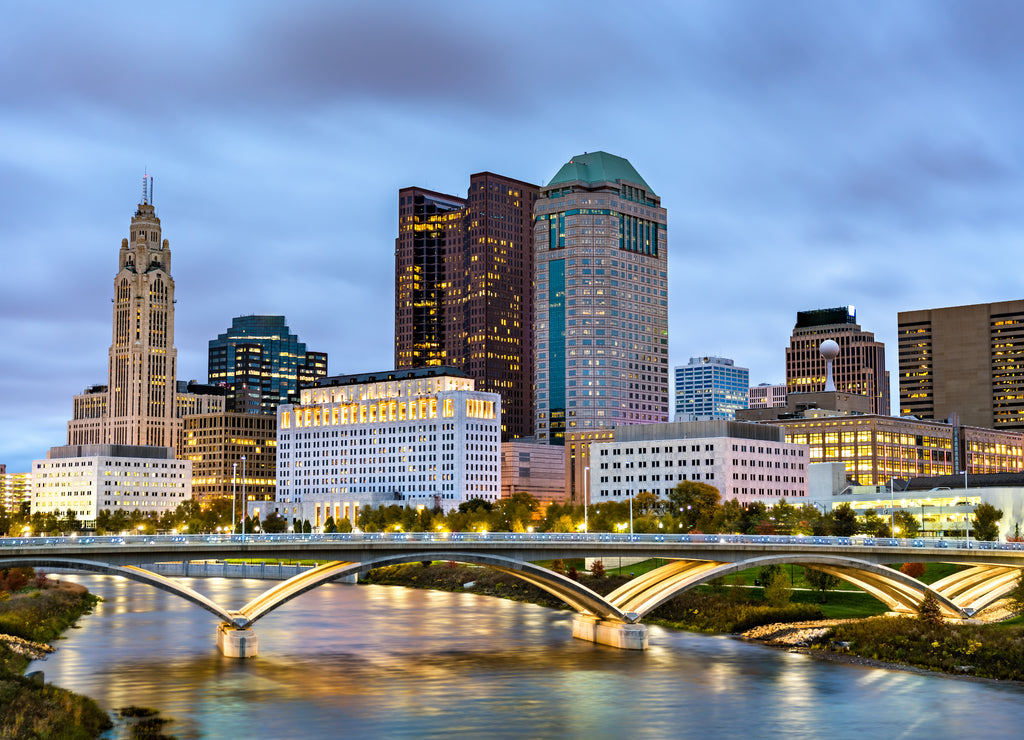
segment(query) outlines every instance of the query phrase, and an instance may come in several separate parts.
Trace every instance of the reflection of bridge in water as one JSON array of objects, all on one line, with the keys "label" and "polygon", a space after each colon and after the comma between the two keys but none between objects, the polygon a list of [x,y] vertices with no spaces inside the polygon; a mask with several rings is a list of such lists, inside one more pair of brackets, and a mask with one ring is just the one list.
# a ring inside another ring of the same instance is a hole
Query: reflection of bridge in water
[{"label": "reflection of bridge in water", "polygon": [[[320,585],[378,567],[420,561],[453,561],[490,567],[544,589],[577,610],[573,631],[575,637],[621,648],[645,649],[648,631],[639,621],[663,602],[690,588],[739,571],[775,564],[796,564],[829,573],[871,594],[895,612],[915,613],[927,595],[932,593],[946,617],[967,618],[1012,591],[1024,563],[1024,545],[1016,543],[777,536],[703,535],[455,534],[440,533],[356,534],[314,535],[215,535],[0,539],[0,568],[23,566],[66,569],[118,575],[173,593],[198,605],[220,618],[218,645],[225,654],[244,658],[256,654],[255,622],[278,607]],[[230,559],[313,560],[324,563],[275,585],[239,609],[230,611],[192,588],[139,566],[168,561],[220,560]],[[587,558],[611,559],[619,557],[664,559],[668,563],[629,581],[606,596],[535,562]],[[955,563],[965,568],[930,585],[886,566],[909,561]]]}]

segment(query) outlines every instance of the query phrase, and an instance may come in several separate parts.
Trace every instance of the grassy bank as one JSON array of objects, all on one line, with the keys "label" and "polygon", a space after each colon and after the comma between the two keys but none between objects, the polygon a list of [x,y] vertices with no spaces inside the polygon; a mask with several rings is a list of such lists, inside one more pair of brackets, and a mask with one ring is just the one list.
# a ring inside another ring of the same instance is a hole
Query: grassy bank
[{"label": "grassy bank", "polygon": [[[50,685],[44,685],[22,675],[36,651],[20,642],[0,640],[0,738],[94,738],[112,725],[109,717],[93,700]],[[91,611],[98,600],[83,588],[68,584],[33,584],[10,594],[0,602],[0,635],[8,635],[41,644],[55,640],[82,615]]]}]

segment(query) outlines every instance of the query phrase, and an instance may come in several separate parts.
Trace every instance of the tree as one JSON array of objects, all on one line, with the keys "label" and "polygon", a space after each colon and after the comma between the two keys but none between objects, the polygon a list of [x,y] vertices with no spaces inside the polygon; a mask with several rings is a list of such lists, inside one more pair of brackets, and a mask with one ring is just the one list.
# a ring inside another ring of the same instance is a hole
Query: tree
[{"label": "tree", "polygon": [[309,520],[305,519],[302,524],[302,533],[307,534],[312,533],[312,526]]},{"label": "tree", "polygon": [[782,607],[788,604],[792,597],[792,587],[789,578],[781,568],[778,572],[773,575],[765,587],[764,594],[766,601],[774,607]]},{"label": "tree", "polygon": [[998,539],[999,529],[998,525],[1003,515],[1003,511],[995,508],[991,503],[983,503],[974,508],[974,533],[977,540],[994,541]]},{"label": "tree", "polygon": [[348,517],[343,517],[338,521],[337,528],[338,533],[348,533],[352,532],[353,528],[352,522]]},{"label": "tree", "polygon": [[911,538],[916,537],[920,529],[919,523],[910,511],[900,510],[895,512],[894,517],[896,526],[900,537]]},{"label": "tree", "polygon": [[593,561],[591,565],[591,574],[594,578],[601,579],[606,577],[606,571],[602,560],[598,559]]},{"label": "tree", "polygon": [[925,563],[915,562],[908,562],[901,565],[900,572],[911,577],[919,579],[926,571]]},{"label": "tree", "polygon": [[941,607],[935,595],[929,590],[918,608],[918,616],[921,621],[933,624],[942,624],[943,622]]},{"label": "tree", "polygon": [[836,588],[840,582],[839,578],[829,573],[817,569],[805,568],[805,578],[809,585],[814,589],[820,591],[821,597],[821,603],[826,603],[828,591]]},{"label": "tree", "polygon": [[284,533],[287,529],[287,521],[275,511],[268,515],[263,521],[261,525],[261,531],[268,533]]},{"label": "tree", "polygon": [[656,515],[662,512],[665,502],[652,492],[646,491],[641,491],[635,496],[633,501],[634,507],[638,515],[642,516],[647,515]]},{"label": "tree", "polygon": [[678,512],[685,531],[690,531],[696,529],[706,530],[712,527],[712,523],[719,508],[720,495],[718,490],[709,484],[692,481],[682,481],[669,491],[668,496],[674,512]]},{"label": "tree", "polygon": [[324,525],[324,533],[337,533],[337,527],[333,516],[326,518]]},{"label": "tree", "polygon": [[779,564],[763,565],[759,570],[757,580],[755,581],[755,585],[761,584],[759,585],[767,586],[778,573],[782,573],[784,568]]},{"label": "tree", "polygon": [[859,528],[856,515],[851,506],[847,501],[842,504],[833,508],[832,512],[833,528],[833,535],[848,537],[857,534]]},{"label": "tree", "polygon": [[885,522],[875,510],[871,509],[864,514],[860,527],[862,533],[875,537],[879,536],[880,529],[885,526]]}]

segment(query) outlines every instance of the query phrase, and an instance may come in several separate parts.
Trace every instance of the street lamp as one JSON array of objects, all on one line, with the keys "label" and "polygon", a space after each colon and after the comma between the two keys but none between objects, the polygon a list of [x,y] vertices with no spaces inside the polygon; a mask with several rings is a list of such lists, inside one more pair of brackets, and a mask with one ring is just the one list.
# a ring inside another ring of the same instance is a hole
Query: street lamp
[{"label": "street lamp", "polygon": [[589,486],[589,465],[584,468],[584,532],[586,535],[589,531],[588,526],[588,509],[587,505]]},{"label": "street lamp", "polygon": [[629,524],[631,539],[633,534],[633,495],[634,494],[630,493],[629,502],[629,513],[630,519]]},{"label": "street lamp", "polygon": [[242,495],[243,503],[242,522],[241,533],[244,539],[245,531],[245,521],[247,504],[246,503],[246,474],[245,472],[246,456],[242,455],[241,459],[243,471],[242,484]]},{"label": "street lamp", "polygon": [[970,547],[969,513],[968,482],[968,472],[965,466],[965,470],[961,471],[964,476],[965,488],[965,525],[967,546]]},{"label": "street lamp", "polygon": [[890,507],[891,525],[890,529],[893,537],[895,534],[894,511],[894,498],[895,478],[894,476],[890,478]]},{"label": "street lamp", "polygon": [[233,533],[237,522],[236,515],[236,491],[237,469],[237,461],[231,464],[233,469],[232,478],[232,519],[231,532]]}]

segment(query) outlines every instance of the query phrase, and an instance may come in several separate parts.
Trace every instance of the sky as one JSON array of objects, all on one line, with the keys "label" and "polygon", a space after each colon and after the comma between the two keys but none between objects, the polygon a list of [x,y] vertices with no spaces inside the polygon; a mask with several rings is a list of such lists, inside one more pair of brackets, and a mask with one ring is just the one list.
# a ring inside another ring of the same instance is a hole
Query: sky
[{"label": "sky", "polygon": [[629,159],[668,209],[670,367],[703,355],[725,356],[750,369],[751,384],[784,382],[784,354],[798,311],[853,304],[862,327],[884,342],[896,398],[898,311],[1022,298],[1020,254],[1024,227],[1024,4],[1010,1],[766,0],[643,2],[318,2],[34,3],[4,0],[0,45],[0,459],[14,473],[64,442],[74,394],[105,380],[117,255],[148,172],[154,177],[154,202],[172,251],[179,378],[206,381],[207,343],[243,314],[282,314],[309,349],[329,352],[330,374],[387,370],[393,366],[393,275],[398,188],[414,185],[465,196],[470,174],[487,170],[544,186],[571,156],[600,149]]}]

